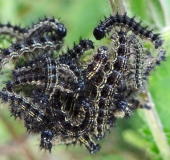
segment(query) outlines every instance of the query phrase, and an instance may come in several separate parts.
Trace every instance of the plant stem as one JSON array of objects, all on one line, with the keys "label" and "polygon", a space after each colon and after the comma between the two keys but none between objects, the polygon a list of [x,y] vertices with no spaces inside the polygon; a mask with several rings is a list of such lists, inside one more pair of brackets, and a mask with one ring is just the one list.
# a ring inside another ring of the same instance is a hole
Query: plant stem
[{"label": "plant stem", "polygon": [[124,14],[125,12],[125,8],[124,1],[122,0],[109,0],[112,10],[113,14],[117,13],[118,11],[120,14]]},{"label": "plant stem", "polygon": [[146,119],[145,119],[151,131],[156,144],[160,152],[160,154],[164,160],[170,160],[170,149],[168,145],[166,137],[163,130],[162,125],[156,110],[155,107],[155,106],[152,100],[151,94],[148,92],[147,91],[147,96],[149,101],[148,104],[151,108],[150,110],[146,110],[146,109],[143,110],[145,115]]},{"label": "plant stem", "polygon": [[161,6],[164,14],[165,22],[166,26],[169,26],[170,25],[170,21],[169,8],[165,1],[166,0],[159,0]]}]

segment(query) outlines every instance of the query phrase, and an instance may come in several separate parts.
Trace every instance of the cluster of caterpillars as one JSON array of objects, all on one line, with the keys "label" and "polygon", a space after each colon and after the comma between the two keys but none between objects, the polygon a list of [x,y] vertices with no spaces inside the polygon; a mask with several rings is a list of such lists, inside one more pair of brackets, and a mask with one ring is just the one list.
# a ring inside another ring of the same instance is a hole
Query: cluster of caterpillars
[{"label": "cluster of caterpillars", "polygon": [[[61,143],[66,145],[80,143],[82,144],[92,153],[98,152],[101,146],[94,141],[104,138],[106,134],[114,125],[117,118],[129,117],[134,109],[148,107],[141,103],[137,97],[142,90],[146,89],[147,78],[152,70],[165,59],[165,50],[161,47],[163,42],[159,35],[143,26],[133,18],[129,18],[126,14],[123,15],[118,14],[105,18],[94,30],[93,34],[97,40],[105,38],[110,38],[110,44],[103,46],[95,46],[91,40],[87,39],[80,39],[79,43],[74,45],[72,49],[68,49],[67,52],[55,57],[53,53],[61,50],[63,43],[63,39],[66,35],[67,31],[63,24],[53,18],[45,18],[32,26],[27,28],[20,28],[19,26],[5,25],[0,24],[0,34],[6,34],[16,38],[16,42],[7,48],[1,50],[0,57],[0,64],[1,70],[9,62],[21,57],[25,57],[25,62],[16,66],[13,70],[11,75],[12,79],[5,83],[5,87],[0,92],[0,97],[3,103],[8,102],[10,111],[13,117],[21,119],[24,123],[26,128],[30,133],[40,134],[40,148],[51,151],[54,142]],[[154,47],[157,57],[152,54],[143,47],[143,40],[150,40]],[[81,57],[88,49],[93,55],[92,59],[84,63]]]}]

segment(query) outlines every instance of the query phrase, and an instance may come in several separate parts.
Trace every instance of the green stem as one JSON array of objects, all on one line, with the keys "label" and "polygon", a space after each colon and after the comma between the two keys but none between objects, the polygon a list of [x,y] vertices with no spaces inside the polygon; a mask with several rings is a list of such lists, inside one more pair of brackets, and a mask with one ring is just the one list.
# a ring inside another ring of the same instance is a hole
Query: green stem
[{"label": "green stem", "polygon": [[170,160],[170,149],[168,145],[166,137],[163,130],[162,125],[157,112],[154,104],[152,100],[151,94],[148,91],[147,95],[149,100],[148,104],[151,108],[150,110],[146,110],[146,109],[143,110],[145,115],[146,119],[145,119],[150,129],[150,131],[151,131],[155,142],[160,152],[161,157],[165,160]]},{"label": "green stem", "polygon": [[124,14],[125,12],[125,8],[124,1],[122,0],[109,0],[112,10],[113,14],[117,13],[117,12],[121,14]]}]

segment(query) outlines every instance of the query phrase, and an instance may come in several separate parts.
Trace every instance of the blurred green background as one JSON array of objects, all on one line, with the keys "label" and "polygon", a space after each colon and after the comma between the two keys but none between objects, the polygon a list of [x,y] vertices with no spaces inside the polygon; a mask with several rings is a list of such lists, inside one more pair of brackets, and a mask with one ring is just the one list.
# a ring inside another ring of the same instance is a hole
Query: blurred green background
[{"label": "blurred green background", "polygon": [[[156,144],[150,129],[147,123],[143,110],[140,109],[134,112],[130,119],[119,119],[116,124],[116,126],[111,131],[111,133],[107,133],[106,137],[99,142],[102,147],[100,152],[93,155],[89,154],[86,148],[79,145],[67,147],[63,145],[55,145],[51,154],[39,150],[39,137],[37,136],[27,134],[22,122],[11,117],[9,112],[6,106],[0,104],[0,160],[51,160],[55,159],[64,160],[90,160],[94,159],[101,160],[161,160],[165,158],[160,154],[159,147],[164,147]],[[5,23],[10,22],[13,24],[19,24],[23,27],[31,24],[31,22],[37,22],[38,18],[42,18],[45,16],[59,18],[62,23],[64,24],[68,31],[67,37],[65,39],[64,49],[68,46],[72,47],[74,41],[78,42],[79,38],[89,38],[94,41],[96,46],[101,45],[106,42],[95,40],[92,33],[94,28],[98,24],[99,20],[103,20],[104,16],[108,17],[112,12],[109,0],[36,0],[32,1],[24,0],[0,0],[0,23]],[[161,67],[157,67],[153,72],[149,79],[149,89],[151,93],[168,143],[170,144],[170,108],[170,68],[170,48],[168,45],[170,41],[170,9],[168,8],[170,5],[170,0],[125,0],[126,9],[129,16],[136,16],[139,21],[143,19],[143,24],[155,29],[159,34],[160,32],[165,42],[164,44],[167,54],[167,61],[162,63]],[[5,46],[3,41],[0,45],[1,49]]]}]

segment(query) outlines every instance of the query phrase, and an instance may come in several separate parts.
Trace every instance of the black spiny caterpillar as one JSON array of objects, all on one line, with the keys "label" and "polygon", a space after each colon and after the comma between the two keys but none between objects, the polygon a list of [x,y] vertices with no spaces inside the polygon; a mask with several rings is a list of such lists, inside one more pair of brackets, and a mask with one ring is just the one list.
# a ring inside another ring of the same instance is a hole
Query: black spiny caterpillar
[{"label": "black spiny caterpillar", "polygon": [[137,22],[135,19],[135,17],[131,18],[128,17],[126,13],[123,15],[121,15],[117,13],[117,14],[112,16],[112,14],[109,18],[105,18],[105,20],[101,22],[100,23],[96,28],[95,28],[93,33],[96,39],[99,40],[105,37],[106,33],[109,33],[112,29],[113,27],[118,26],[122,26],[128,29],[128,30],[132,30],[133,32],[141,37],[147,38],[154,42],[155,48],[157,48],[161,46],[163,42],[160,38],[159,35],[160,34],[155,34],[151,31],[153,30],[147,30],[148,26],[144,27],[141,24],[141,22]]}]

